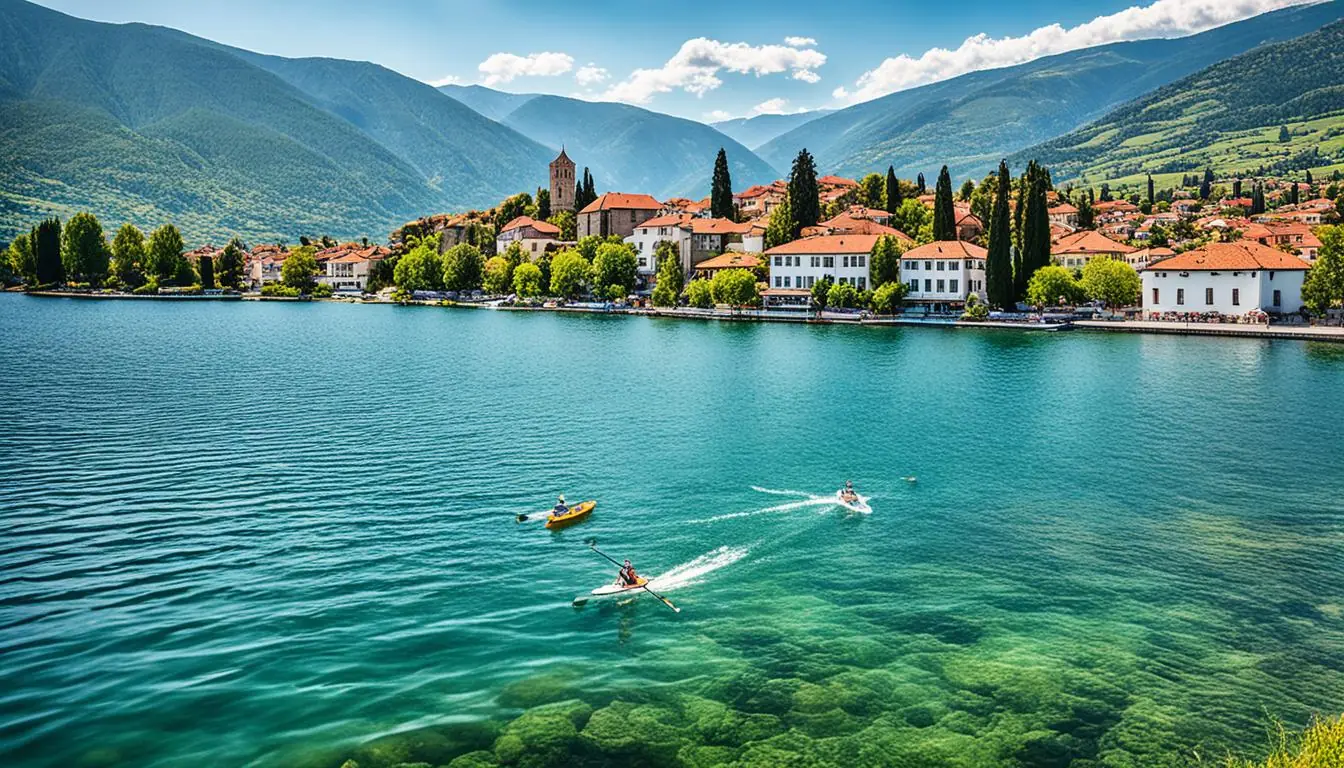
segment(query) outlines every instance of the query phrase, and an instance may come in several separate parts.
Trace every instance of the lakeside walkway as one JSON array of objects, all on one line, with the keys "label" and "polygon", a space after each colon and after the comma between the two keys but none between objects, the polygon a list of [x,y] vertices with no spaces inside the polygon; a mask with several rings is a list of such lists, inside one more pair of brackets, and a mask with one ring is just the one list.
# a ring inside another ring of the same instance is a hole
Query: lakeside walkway
[{"label": "lakeside walkway", "polygon": [[1193,323],[1146,321],[1109,321],[1079,320],[1072,323],[1074,327],[1082,330],[1130,333],[1145,333],[1302,340],[1344,343],[1344,327],[1242,324],[1228,323]]}]

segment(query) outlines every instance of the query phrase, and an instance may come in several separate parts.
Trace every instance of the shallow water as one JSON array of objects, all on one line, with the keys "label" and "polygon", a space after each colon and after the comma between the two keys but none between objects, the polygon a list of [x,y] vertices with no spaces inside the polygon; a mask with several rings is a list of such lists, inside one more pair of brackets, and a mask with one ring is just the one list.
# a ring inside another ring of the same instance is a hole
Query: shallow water
[{"label": "shallow water", "polygon": [[[1262,745],[1267,716],[1302,724],[1311,712],[1344,710],[1344,353],[1298,342],[1118,335],[728,324],[327,304],[86,302],[0,295],[0,371],[0,752],[8,765],[336,765],[353,756],[362,768],[421,761],[434,765],[869,765],[1176,766]],[[583,546],[587,536],[655,578],[680,615],[649,599],[571,607],[571,599],[611,579],[614,568]],[[557,534],[513,517],[545,508],[560,493],[600,501],[591,521]],[[823,499],[848,478],[871,500],[873,515],[846,515]]]}]

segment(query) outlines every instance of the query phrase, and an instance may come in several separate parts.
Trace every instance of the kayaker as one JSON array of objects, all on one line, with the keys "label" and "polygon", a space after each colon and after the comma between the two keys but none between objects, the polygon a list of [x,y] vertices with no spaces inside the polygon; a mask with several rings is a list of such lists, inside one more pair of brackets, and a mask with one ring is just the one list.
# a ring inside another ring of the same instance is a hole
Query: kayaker
[{"label": "kayaker", "polygon": [[568,513],[569,509],[565,502],[564,494],[560,494],[556,505],[554,506],[552,514],[555,516],[561,516]]},{"label": "kayaker", "polygon": [[626,559],[623,566],[620,571],[618,582],[623,586],[634,586],[638,584],[639,578],[630,560]]},{"label": "kayaker", "polygon": [[858,497],[853,488],[852,481],[847,480],[845,486],[843,493],[843,498],[848,502],[856,501]]}]

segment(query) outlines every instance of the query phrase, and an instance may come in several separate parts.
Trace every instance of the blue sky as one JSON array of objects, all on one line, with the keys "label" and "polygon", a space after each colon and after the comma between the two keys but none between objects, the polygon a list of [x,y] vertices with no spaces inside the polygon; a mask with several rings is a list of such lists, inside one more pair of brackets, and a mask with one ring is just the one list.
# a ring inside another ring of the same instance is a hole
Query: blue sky
[{"label": "blue sky", "polygon": [[79,17],[114,22],[136,21],[167,26],[253,51],[288,56],[322,56],[373,61],[425,82],[483,83],[505,91],[553,93],[584,98],[622,101],[699,120],[841,106],[989,66],[1005,66],[1042,55],[1119,40],[1183,35],[1307,0],[958,0],[954,3],[865,0],[832,3],[813,0],[739,0],[731,3],[688,0],[668,5],[594,0],[587,2],[513,0],[215,0],[39,0],[42,4]]}]

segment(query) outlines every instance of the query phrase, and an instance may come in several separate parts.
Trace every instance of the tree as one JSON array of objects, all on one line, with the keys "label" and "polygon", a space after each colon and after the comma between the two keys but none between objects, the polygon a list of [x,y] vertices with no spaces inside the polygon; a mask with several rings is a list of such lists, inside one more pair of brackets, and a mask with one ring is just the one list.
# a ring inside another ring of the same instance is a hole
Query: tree
[{"label": "tree", "polygon": [[811,289],[811,299],[818,312],[824,311],[828,303],[829,293],[833,283],[829,277],[825,276],[815,282]]},{"label": "tree", "polygon": [[964,310],[960,319],[964,321],[984,321],[989,319],[989,308],[981,302],[979,296],[975,293],[970,293],[967,297]]},{"label": "tree", "polygon": [[1051,265],[1037,270],[1027,283],[1026,300],[1031,306],[1042,307],[1076,303],[1079,297],[1083,295],[1071,270],[1063,266]]},{"label": "tree", "polygon": [[958,194],[958,198],[961,202],[965,202],[969,203],[976,188],[974,181],[967,179],[963,184]]},{"label": "tree", "polygon": [[548,220],[552,217],[550,194],[549,190],[544,188],[538,188],[535,199],[536,214],[535,218],[539,220]]},{"label": "tree", "polygon": [[585,166],[581,179],[576,181],[575,204],[575,212],[581,211],[591,203],[597,199],[597,194],[595,190],[595,184],[588,167]]},{"label": "tree", "polygon": [[916,198],[908,198],[902,202],[900,209],[892,216],[892,226],[921,243],[927,243],[933,241],[932,215],[927,207]]},{"label": "tree", "polygon": [[1321,242],[1316,262],[1308,272],[1302,288],[1302,298],[1307,308],[1315,315],[1322,316],[1331,308],[1344,307],[1344,226],[1328,226],[1317,229],[1317,235]]},{"label": "tree", "polygon": [[900,283],[900,274],[901,258],[905,250],[904,246],[896,237],[888,235],[879,238],[875,243],[870,253],[869,267],[872,285],[876,288],[889,283]]},{"label": "tree", "polygon": [[559,240],[571,242],[577,239],[577,220],[574,211],[559,211],[546,220],[560,229]]},{"label": "tree", "polygon": [[716,218],[734,219],[732,184],[728,162],[725,149],[720,148],[716,158],[713,171],[710,201],[711,207],[711,215]]},{"label": "tree", "polygon": [[179,262],[183,261],[183,241],[179,231],[173,224],[166,224],[156,229],[151,233],[147,249],[146,259],[149,273],[160,280],[171,279],[178,271]]},{"label": "tree", "polygon": [[1142,290],[1141,279],[1133,267],[1122,261],[1104,257],[1096,257],[1087,262],[1083,269],[1083,275],[1080,286],[1089,298],[1101,301],[1109,308],[1131,306],[1138,303]]},{"label": "tree", "polygon": [[885,183],[884,200],[886,205],[885,210],[889,213],[895,213],[899,208],[902,202],[901,198],[900,183],[895,173],[893,165],[888,167]]},{"label": "tree", "polygon": [[935,197],[933,213],[933,237],[935,241],[948,241],[956,239],[955,217],[952,184],[948,168],[945,164],[941,169],[935,188]]},{"label": "tree", "polygon": [[884,210],[886,205],[885,194],[885,178],[878,173],[870,173],[861,180],[860,187],[862,198],[862,204],[866,207],[880,210]]},{"label": "tree", "polygon": [[1237,198],[1241,198],[1242,194],[1242,180],[1238,178],[1239,179],[1234,179],[1232,187],[1232,197]]},{"label": "tree", "polygon": [[409,292],[437,290],[442,287],[443,271],[442,257],[439,252],[441,235],[434,235],[423,240],[413,249],[398,259],[393,271],[393,282],[401,291]]},{"label": "tree", "polygon": [[881,284],[873,293],[871,308],[875,313],[892,315],[901,305],[902,300],[908,291],[908,286],[899,279]]},{"label": "tree", "polygon": [[766,249],[774,248],[796,239],[796,234],[799,230],[794,220],[790,201],[787,197],[772,211],[764,237],[764,245]]},{"label": "tree", "polygon": [[1020,268],[1015,274],[1014,287],[1016,296],[1025,296],[1027,288],[1027,283],[1036,270],[1049,265],[1051,245],[1047,203],[1047,182],[1043,169],[1033,161],[1029,164],[1026,172],[1027,192],[1023,222],[1022,244],[1019,259]]},{"label": "tree", "polygon": [[922,172],[917,175],[917,192],[920,196],[927,192],[925,177]]},{"label": "tree", "polygon": [[226,245],[220,254],[216,268],[216,277],[220,287],[227,289],[235,289],[243,282],[246,247],[239,237],[234,237]]},{"label": "tree", "polygon": [[716,273],[710,283],[711,296],[716,303],[729,305],[734,308],[757,305],[760,300],[755,274],[745,269],[723,269]]},{"label": "tree", "polygon": [[690,280],[686,287],[685,293],[689,306],[704,309],[711,308],[714,304],[710,280],[702,279]]},{"label": "tree", "polygon": [[530,194],[523,192],[507,198],[498,206],[494,217],[495,231],[500,233],[508,223],[521,216],[527,215],[529,209],[534,209],[532,198]]},{"label": "tree", "polygon": [[590,279],[592,267],[588,260],[574,250],[567,249],[555,255],[551,263],[550,293],[554,295],[569,298],[577,297],[584,289]]},{"label": "tree", "polygon": [[500,295],[508,292],[512,285],[513,267],[505,257],[495,256],[485,262],[483,284],[485,293],[493,295]]},{"label": "tree", "polygon": [[1253,216],[1265,213],[1266,206],[1263,188],[1260,184],[1256,184],[1252,196],[1252,203],[1249,215]]},{"label": "tree", "polygon": [[831,286],[827,294],[827,305],[832,307],[845,308],[853,308],[859,306],[860,298],[858,290],[848,283],[840,282]]},{"label": "tree", "polygon": [[32,235],[28,233],[18,234],[7,250],[7,256],[14,274],[26,283],[31,284],[36,283],[36,256],[34,251]]},{"label": "tree", "polygon": [[480,250],[471,244],[464,243],[453,247],[443,254],[442,259],[443,275],[442,279],[444,288],[451,291],[465,292],[479,289],[482,285],[485,268],[484,258]]},{"label": "tree", "polygon": [[1291,141],[1291,135],[1286,125],[1281,125],[1278,136],[1278,143],[1287,143]]},{"label": "tree", "polygon": [[532,298],[542,295],[542,276],[540,268],[536,265],[531,263],[523,263],[513,270],[513,278],[512,287],[515,294],[521,298]]},{"label": "tree", "polygon": [[310,292],[316,284],[315,278],[319,272],[319,268],[315,256],[316,249],[311,245],[297,248],[291,251],[285,259],[281,268],[281,281],[286,287],[293,288],[305,293]]},{"label": "tree", "polygon": [[1211,183],[1206,179],[1201,182],[1199,189],[1199,195],[1201,200],[1209,200],[1211,193]]},{"label": "tree", "polygon": [[1006,162],[1001,162],[998,173],[997,184],[989,230],[989,244],[986,267],[986,288],[989,303],[1002,309],[1011,309],[1015,303],[1012,249],[1012,233],[1009,206],[1012,182]]},{"label": "tree", "polygon": [[62,263],[67,279],[83,282],[100,282],[106,277],[108,270],[108,247],[103,235],[102,228],[96,217],[86,211],[73,215],[62,230],[61,247],[61,255]]},{"label": "tree", "polygon": [[677,245],[669,241],[662,241],[656,244],[654,256],[657,267],[657,279],[651,298],[654,305],[662,307],[675,306],[684,287],[684,274]]},{"label": "tree", "polygon": [[202,288],[207,290],[216,288],[213,257],[206,255],[200,257],[199,266],[200,283]]},{"label": "tree", "polygon": [[808,150],[802,149],[793,162],[788,188],[788,196],[794,227],[790,239],[796,239],[803,228],[815,226],[820,218],[820,204],[815,162]]},{"label": "tree", "polygon": [[624,241],[618,236],[603,237],[598,235],[589,235],[577,241],[575,248],[576,252],[591,263],[596,259],[597,253],[600,246],[608,242],[620,244]]},{"label": "tree", "polygon": [[598,289],[612,295],[614,287],[620,289],[620,296],[624,297],[634,288],[637,278],[638,257],[632,246],[628,244],[607,242],[600,246],[593,261],[593,283]]},{"label": "tree", "polygon": [[1150,205],[1155,204],[1154,186],[1154,182],[1151,174],[1147,174],[1147,200]]},{"label": "tree", "polygon": [[62,282],[66,279],[61,257],[61,225],[59,219],[52,217],[41,222],[34,228],[31,239],[35,257],[35,276],[38,284],[43,285]]},{"label": "tree", "polygon": [[1095,211],[1088,197],[1082,196],[1077,206],[1078,210],[1078,223],[1079,229],[1093,229],[1095,225]]},{"label": "tree", "polygon": [[1099,200],[1102,202],[1109,202],[1113,200],[1109,184],[1104,182],[1101,186]]}]

